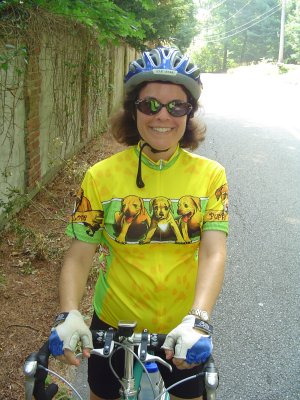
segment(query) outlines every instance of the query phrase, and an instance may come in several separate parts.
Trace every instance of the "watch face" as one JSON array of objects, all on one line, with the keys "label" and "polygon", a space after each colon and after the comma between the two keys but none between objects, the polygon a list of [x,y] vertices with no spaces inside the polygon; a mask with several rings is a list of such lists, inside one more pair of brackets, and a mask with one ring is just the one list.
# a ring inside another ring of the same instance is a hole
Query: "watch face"
[{"label": "watch face", "polygon": [[208,313],[205,311],[203,311],[202,310],[201,315],[202,320],[207,321],[209,320]]}]

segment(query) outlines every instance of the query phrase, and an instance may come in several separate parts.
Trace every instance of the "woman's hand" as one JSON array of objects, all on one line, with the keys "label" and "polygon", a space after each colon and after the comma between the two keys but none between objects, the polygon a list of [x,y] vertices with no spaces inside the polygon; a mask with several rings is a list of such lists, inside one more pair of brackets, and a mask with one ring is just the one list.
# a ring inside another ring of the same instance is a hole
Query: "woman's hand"
[{"label": "woman's hand", "polygon": [[65,320],[51,330],[51,334],[49,338],[49,347],[51,354],[67,364],[79,365],[80,361],[75,357],[75,351],[79,341],[82,343],[84,357],[90,357],[90,351],[93,347],[92,335],[88,327],[85,323],[81,314],[78,310],[71,310],[68,314]]},{"label": "woman's hand", "polygon": [[165,351],[166,357],[168,359],[172,359],[175,366],[179,369],[190,369],[202,363],[205,363],[211,354],[213,346],[211,336],[207,335],[201,330],[195,328],[195,316],[189,315],[184,317],[181,323],[167,335],[166,339],[162,347]]}]

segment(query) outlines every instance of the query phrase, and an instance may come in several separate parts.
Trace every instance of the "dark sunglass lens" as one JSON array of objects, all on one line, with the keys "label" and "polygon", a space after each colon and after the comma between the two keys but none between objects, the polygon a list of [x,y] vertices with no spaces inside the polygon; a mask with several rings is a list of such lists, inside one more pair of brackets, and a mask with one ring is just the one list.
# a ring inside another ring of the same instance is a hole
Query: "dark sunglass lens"
[{"label": "dark sunglass lens", "polygon": [[158,100],[154,99],[147,99],[137,102],[137,108],[143,113],[147,115],[150,115],[158,113],[162,107],[160,102]]},{"label": "dark sunglass lens", "polygon": [[172,116],[179,117],[189,114],[191,110],[191,106],[189,103],[173,101],[173,102],[168,103],[167,108],[168,111]]},{"label": "dark sunglass lens", "polygon": [[151,112],[154,114],[158,113],[161,109],[162,107],[161,103],[159,101],[155,99],[150,99],[148,100],[151,106]]}]

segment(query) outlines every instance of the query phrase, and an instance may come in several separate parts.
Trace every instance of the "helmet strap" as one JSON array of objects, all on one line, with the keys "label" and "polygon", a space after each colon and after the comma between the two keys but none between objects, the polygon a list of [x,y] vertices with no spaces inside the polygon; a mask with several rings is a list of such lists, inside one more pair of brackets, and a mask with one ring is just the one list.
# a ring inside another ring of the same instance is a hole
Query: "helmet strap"
[{"label": "helmet strap", "polygon": [[167,152],[169,149],[160,150],[156,149],[151,146],[146,142],[144,142],[141,146],[140,148],[138,165],[138,169],[136,181],[136,185],[140,188],[143,188],[145,185],[142,179],[142,153],[143,149],[147,146],[150,147],[151,152],[157,154],[155,153]]}]

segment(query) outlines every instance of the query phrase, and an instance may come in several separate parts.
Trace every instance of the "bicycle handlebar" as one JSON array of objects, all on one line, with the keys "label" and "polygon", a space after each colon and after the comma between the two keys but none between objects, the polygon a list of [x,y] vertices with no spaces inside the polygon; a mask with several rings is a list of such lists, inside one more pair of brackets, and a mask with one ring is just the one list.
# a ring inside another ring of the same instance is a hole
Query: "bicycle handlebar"
[{"label": "bicycle handlebar", "polygon": [[[133,346],[139,345],[139,358],[142,362],[146,361],[147,354],[147,350],[159,350],[165,341],[166,334],[152,334],[145,330],[141,333],[133,333],[134,326],[126,327],[123,326],[118,329],[109,328],[108,330],[91,330],[94,341],[99,344],[99,348],[103,347],[102,353],[96,351],[94,354],[102,355],[108,357],[115,343],[127,338]],[[58,386],[52,383],[46,389],[45,382],[48,372],[48,361],[51,354],[49,348],[49,341],[46,341],[39,351],[30,354],[26,359],[24,364],[25,384],[25,400],[32,400],[34,395],[35,400],[50,400],[54,397],[58,390]],[[205,377],[205,384],[207,392],[207,400],[216,400],[216,390],[218,386],[218,372],[215,366],[212,355],[204,365],[203,374]]]},{"label": "bicycle handlebar", "polygon": [[50,354],[49,345],[49,341],[46,341],[39,351],[30,354],[25,361],[24,365],[25,383],[25,400],[32,400],[32,396],[39,400],[50,400],[54,397],[58,390],[58,386],[55,384],[50,384],[46,389],[45,382],[48,374],[45,368],[48,368],[48,362]]}]

